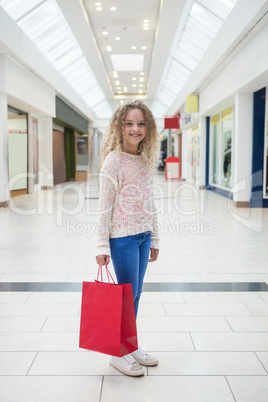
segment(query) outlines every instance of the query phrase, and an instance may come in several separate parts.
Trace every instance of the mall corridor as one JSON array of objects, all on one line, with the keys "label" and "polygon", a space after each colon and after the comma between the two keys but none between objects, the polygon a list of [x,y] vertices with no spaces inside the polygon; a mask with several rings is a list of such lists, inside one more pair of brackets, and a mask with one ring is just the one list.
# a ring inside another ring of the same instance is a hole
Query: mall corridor
[{"label": "mall corridor", "polygon": [[2,401],[26,402],[47,401],[133,402],[138,400],[156,402],[199,401],[266,401],[268,396],[268,248],[268,210],[254,209],[233,210],[229,200],[206,190],[198,193],[194,186],[176,182],[166,182],[162,174],[158,174],[154,183],[161,235],[161,249],[158,261],[150,264],[146,276],[138,320],[139,344],[159,357],[159,366],[149,368],[143,378],[126,377],[110,366],[108,356],[83,350],[78,348],[81,281],[95,281],[97,272],[95,257],[95,230],[98,187],[94,176],[87,185],[69,183],[35,195],[15,197],[9,209],[1,209],[0,296],[0,392]]},{"label": "mall corridor", "polygon": [[[268,0],[0,0],[0,402],[268,402],[268,7]],[[114,266],[110,261],[111,274],[121,283],[131,282],[136,309],[148,255],[157,256],[159,246],[159,259],[148,263],[137,318],[139,347],[159,359],[159,365],[148,366],[148,360],[135,361],[128,354],[121,359],[79,348],[82,287],[84,282],[95,282],[99,265],[113,253]],[[128,245],[134,241],[135,253]],[[155,169],[154,177],[147,167]]]}]

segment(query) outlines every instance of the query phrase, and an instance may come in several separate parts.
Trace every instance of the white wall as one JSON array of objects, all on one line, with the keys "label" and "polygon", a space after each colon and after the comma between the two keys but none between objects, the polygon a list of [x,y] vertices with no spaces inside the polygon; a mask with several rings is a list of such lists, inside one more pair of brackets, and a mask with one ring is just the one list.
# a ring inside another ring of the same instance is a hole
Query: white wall
[{"label": "white wall", "polygon": [[[236,56],[200,94],[199,98],[200,104],[200,114],[203,115],[209,114],[210,110],[214,108],[226,99],[239,92],[246,92],[248,85],[251,91],[256,91],[268,85],[268,59],[267,55],[268,31],[268,26],[265,26],[245,48],[239,53]],[[258,80],[259,75],[263,77],[263,80]],[[252,82],[257,84],[252,86]]]},{"label": "white wall", "polygon": [[42,113],[50,116],[55,117],[55,91],[53,91],[45,84],[28,70],[17,62],[9,57],[6,57],[6,90],[7,94],[19,100],[28,105],[34,110],[38,110]]},{"label": "white wall", "polygon": [[[0,93],[0,203],[4,203],[9,200],[9,191],[7,191],[8,187],[8,141],[7,118],[7,98],[6,94]],[[1,68],[0,71],[1,73]]]}]

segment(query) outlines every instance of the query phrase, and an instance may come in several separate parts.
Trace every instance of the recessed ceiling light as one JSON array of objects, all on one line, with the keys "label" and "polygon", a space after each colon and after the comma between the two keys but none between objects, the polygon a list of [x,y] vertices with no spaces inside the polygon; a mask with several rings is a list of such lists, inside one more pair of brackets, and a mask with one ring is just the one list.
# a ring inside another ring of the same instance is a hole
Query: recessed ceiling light
[{"label": "recessed ceiling light", "polygon": [[141,49],[146,50],[148,48],[146,46],[142,46]]},{"label": "recessed ceiling light", "polygon": [[139,90],[139,93],[142,94],[144,92],[141,90]]},{"label": "recessed ceiling light", "polygon": [[136,80],[136,77],[133,77],[132,80]]},{"label": "recessed ceiling light", "polygon": [[116,88],[119,90],[121,90],[121,87],[119,86]]},{"label": "recessed ceiling light", "polygon": [[146,26],[145,27],[144,25],[143,30],[148,30],[150,28]]},{"label": "recessed ceiling light", "polygon": [[116,81],[115,82],[115,83],[117,86],[120,85],[120,81],[118,80]]},{"label": "recessed ceiling light", "polygon": [[111,46],[108,46],[106,47],[107,51],[110,51],[108,52],[112,51],[112,47]]},{"label": "recessed ceiling light", "polygon": [[143,87],[143,84],[139,84],[139,87]]},{"label": "recessed ceiling light", "polygon": [[126,85],[124,88],[123,86],[123,89],[127,89]]},{"label": "recessed ceiling light", "polygon": [[102,7],[96,7],[96,10],[101,11],[102,9]]},{"label": "recessed ceiling light", "polygon": [[122,94],[122,91],[118,91],[118,94]]},{"label": "recessed ceiling light", "polygon": [[144,75],[144,72],[140,72],[140,75]]},{"label": "recessed ceiling light", "polygon": [[124,89],[124,92],[128,92],[128,89]]},{"label": "recessed ceiling light", "polygon": [[145,23],[149,23],[149,19],[144,19],[143,22]]},{"label": "recessed ceiling light", "polygon": [[131,49],[134,50],[136,49],[136,46],[132,46]]},{"label": "recessed ceiling light", "polygon": [[113,71],[113,74],[117,74],[117,71]]},{"label": "recessed ceiling light", "polygon": [[108,33],[109,32],[105,31],[104,30],[103,35],[107,36],[105,35],[108,35]]},{"label": "recessed ceiling light", "polygon": [[115,11],[116,9],[116,7],[110,7],[111,12],[112,11]]},{"label": "recessed ceiling light", "polygon": [[118,40],[116,41],[120,40],[120,37],[115,37],[115,40]]},{"label": "recessed ceiling light", "polygon": [[113,74],[114,78],[118,78],[118,74],[114,74],[114,76]]},{"label": "recessed ceiling light", "polygon": [[137,87],[137,85],[135,84],[133,84],[132,87]]},{"label": "recessed ceiling light", "polygon": [[97,2],[96,1],[95,6],[101,6],[101,2]]},{"label": "recessed ceiling light", "polygon": [[144,82],[144,78],[142,77],[140,77],[139,80],[140,82]]}]

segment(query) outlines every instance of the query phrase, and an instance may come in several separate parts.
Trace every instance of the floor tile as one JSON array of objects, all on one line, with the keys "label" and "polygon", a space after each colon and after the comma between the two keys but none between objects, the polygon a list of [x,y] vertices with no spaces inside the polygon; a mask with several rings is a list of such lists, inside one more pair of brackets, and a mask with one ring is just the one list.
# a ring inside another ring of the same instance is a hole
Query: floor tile
[{"label": "floor tile", "polygon": [[231,330],[228,324],[224,318],[220,317],[138,317],[137,322],[138,327],[141,332],[200,332],[209,331],[216,332],[223,331],[230,332]]},{"label": "floor tile", "polygon": [[81,299],[82,293],[80,292],[33,292],[31,296],[28,298],[27,303],[76,303],[81,304]]},{"label": "floor tile", "polygon": [[193,351],[194,349],[193,343],[191,337],[189,333],[170,333],[166,332],[156,333],[146,333],[138,331],[138,341],[141,348],[149,352],[154,351],[152,352],[167,351]]},{"label": "floor tile", "polygon": [[0,282],[64,282],[67,280],[68,276],[67,274],[5,274],[0,280]]},{"label": "floor tile", "polygon": [[202,281],[200,277],[200,275],[196,274],[146,274],[144,280],[144,282],[198,282]]},{"label": "floor tile", "polygon": [[79,348],[79,333],[61,333],[53,332],[55,333],[37,332],[0,332],[0,351],[17,351],[15,352],[24,351],[82,351]]},{"label": "floor tile", "polygon": [[226,317],[227,320],[232,328],[234,332],[268,332],[268,317]]},{"label": "floor tile", "polygon": [[100,375],[123,375],[117,370],[110,366],[109,361],[110,357],[104,354],[81,350],[81,352],[39,352],[30,370],[29,375]]},{"label": "floor tile", "polygon": [[80,310],[80,304],[54,303],[41,303],[37,304],[30,303],[18,304],[12,303],[14,304],[4,304],[0,305],[0,317],[3,316],[59,316],[77,316]]},{"label": "floor tile", "polygon": [[163,304],[155,303],[150,303],[152,304],[146,303],[139,305],[139,317],[154,316],[165,316],[165,312]]},{"label": "floor tile", "polygon": [[266,352],[256,352],[256,354],[262,363],[268,373],[268,351],[264,351]]},{"label": "floor tile", "polygon": [[140,303],[140,304],[147,303],[185,303],[181,292],[143,292],[141,296]]},{"label": "floor tile", "polygon": [[0,376],[26,375],[28,372],[34,359],[36,356],[36,352],[0,352]]},{"label": "floor tile", "polygon": [[80,274],[84,274],[86,270],[86,268],[85,267],[81,267],[65,266],[66,265],[61,266],[55,265],[57,266],[46,265],[48,266],[40,266],[37,262],[36,266],[28,267],[24,268],[21,272],[21,274],[28,275],[43,274],[62,274],[66,275],[67,273]]},{"label": "floor tile", "polygon": [[268,376],[237,376],[229,377],[228,375],[227,379],[228,383],[229,383],[234,396],[238,402],[267,402],[268,398]]},{"label": "floor tile", "polygon": [[268,348],[268,332],[260,333],[256,332],[246,333],[227,333],[229,332],[222,333],[192,333],[192,337],[195,347],[197,351],[266,351]]},{"label": "floor tile", "polygon": [[27,301],[31,295],[33,293],[29,292],[0,292],[0,303],[23,303]]},{"label": "floor tile", "polygon": [[265,375],[266,373],[262,365],[254,353],[250,352],[178,352],[168,353],[159,352],[156,354],[159,359],[159,365],[148,369],[148,375],[212,375]]},{"label": "floor tile", "polygon": [[202,281],[207,282],[265,282],[265,278],[264,275],[260,274],[250,274],[246,273],[242,274],[229,274],[223,273],[225,274],[200,274]]},{"label": "floor tile", "polygon": [[260,296],[254,292],[183,292],[183,296],[186,303],[264,303]]},{"label": "floor tile", "polygon": [[268,303],[246,303],[246,306],[249,310],[254,316],[268,316]]},{"label": "floor tile", "polygon": [[54,317],[48,317],[42,329],[42,332],[78,332],[80,327],[80,318],[79,316],[75,317],[61,317],[58,316]]},{"label": "floor tile", "polygon": [[42,327],[46,320],[46,317],[5,317],[5,316],[0,318],[0,330],[1,332],[8,331],[40,331]]},{"label": "floor tile", "polygon": [[180,401],[187,402],[191,402],[195,401],[202,402],[234,402],[233,398],[227,383],[224,377],[188,376],[179,377],[173,376],[147,376],[139,378],[133,381],[133,378],[125,377],[114,377],[108,376],[104,378],[101,402],[116,402],[121,401],[128,402],[145,401],[144,397],[146,394],[146,400],[157,402],[169,401],[167,402],[178,402],[178,395]]},{"label": "floor tile", "polygon": [[[258,294],[264,301],[268,303],[268,292],[258,292]],[[268,271],[268,268],[267,269]]]},{"label": "floor tile", "polygon": [[1,393],[5,402],[57,402],[61,401],[68,402],[72,402],[76,401],[83,402],[99,402],[101,389],[102,377],[94,376],[75,376],[72,377],[68,376],[63,377],[59,376],[46,377],[44,376],[37,377],[25,376],[23,377],[0,377],[0,383]]},{"label": "floor tile", "polygon": [[236,316],[234,317],[243,316],[250,316],[252,315],[245,305],[241,303],[242,304],[226,303],[227,304],[219,303],[205,303],[199,304],[195,303],[189,304],[169,304],[165,303],[164,305],[166,316],[212,316]]}]

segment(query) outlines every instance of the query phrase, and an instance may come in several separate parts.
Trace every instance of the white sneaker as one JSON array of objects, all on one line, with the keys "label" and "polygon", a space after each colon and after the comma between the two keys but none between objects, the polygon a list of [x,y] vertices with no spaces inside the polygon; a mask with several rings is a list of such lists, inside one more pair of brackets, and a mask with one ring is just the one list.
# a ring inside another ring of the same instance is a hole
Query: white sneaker
[{"label": "white sneaker", "polygon": [[116,357],[112,356],[110,360],[110,365],[112,366],[121,372],[126,375],[133,376],[141,376],[145,374],[145,372],[144,368],[140,366],[137,362],[131,355],[132,354],[129,354],[122,357]]},{"label": "white sneaker", "polygon": [[130,354],[134,357],[134,358],[140,365],[149,366],[154,366],[158,364],[159,360],[155,357],[149,354],[140,348],[137,349],[137,350]]}]

